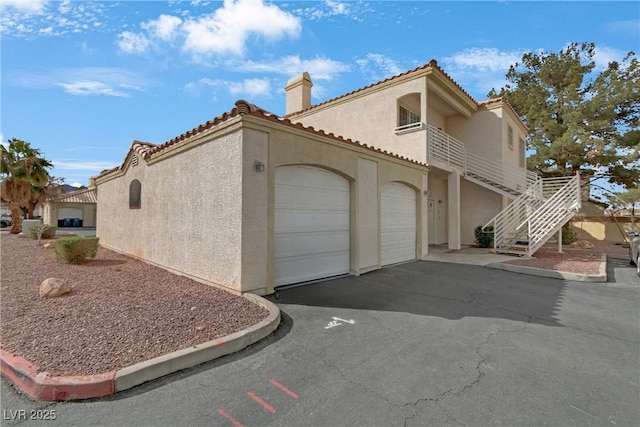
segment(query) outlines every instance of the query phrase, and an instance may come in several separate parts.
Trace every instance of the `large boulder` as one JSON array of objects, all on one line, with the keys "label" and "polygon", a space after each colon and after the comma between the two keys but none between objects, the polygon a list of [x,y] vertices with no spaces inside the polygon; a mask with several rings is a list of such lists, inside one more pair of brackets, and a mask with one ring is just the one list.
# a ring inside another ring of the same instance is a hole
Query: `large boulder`
[{"label": "large boulder", "polygon": [[71,292],[71,289],[64,279],[58,278],[47,278],[41,283],[39,293],[41,298],[52,298],[61,296]]}]

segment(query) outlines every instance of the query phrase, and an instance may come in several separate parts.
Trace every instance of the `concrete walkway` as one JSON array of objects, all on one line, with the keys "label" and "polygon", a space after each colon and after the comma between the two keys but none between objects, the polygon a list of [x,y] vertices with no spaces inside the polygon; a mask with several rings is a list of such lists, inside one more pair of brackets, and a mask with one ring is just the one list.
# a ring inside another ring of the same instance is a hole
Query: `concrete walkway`
[{"label": "concrete walkway", "polygon": [[476,265],[530,275],[582,282],[607,282],[607,275],[606,271],[607,257],[603,254],[600,263],[599,272],[596,274],[584,274],[545,269],[527,266],[517,265],[506,263],[519,257],[514,256],[497,254],[493,253],[491,248],[481,248],[466,246],[457,251],[450,251],[446,245],[431,245],[429,248],[429,254],[424,260],[429,261],[464,264],[469,265]]}]

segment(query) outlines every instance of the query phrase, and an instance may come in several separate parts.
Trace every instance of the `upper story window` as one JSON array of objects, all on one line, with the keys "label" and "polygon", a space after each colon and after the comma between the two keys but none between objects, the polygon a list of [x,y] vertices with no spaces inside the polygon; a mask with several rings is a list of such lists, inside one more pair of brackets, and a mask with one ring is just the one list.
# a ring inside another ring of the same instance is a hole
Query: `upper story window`
[{"label": "upper story window", "polygon": [[138,165],[138,157],[136,155],[132,155],[130,163],[132,167],[134,167]]},{"label": "upper story window", "polygon": [[519,139],[519,166],[523,168],[526,168],[526,144],[524,140],[525,139],[519,138]]},{"label": "upper story window", "polygon": [[420,118],[420,114],[412,111],[402,105],[399,105],[398,110],[398,127],[402,127],[406,126],[419,124],[421,120]]},{"label": "upper story window", "polygon": [[512,150],[514,149],[514,135],[513,128],[510,126],[508,126],[508,134],[507,138],[508,148]]},{"label": "upper story window", "polygon": [[141,209],[141,182],[136,179],[130,182],[129,191],[129,209]]}]

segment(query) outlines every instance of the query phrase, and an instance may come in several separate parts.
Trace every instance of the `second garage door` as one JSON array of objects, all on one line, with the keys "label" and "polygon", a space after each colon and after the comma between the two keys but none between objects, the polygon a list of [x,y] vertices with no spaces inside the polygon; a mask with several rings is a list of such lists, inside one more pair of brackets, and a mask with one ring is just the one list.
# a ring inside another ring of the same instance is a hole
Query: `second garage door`
[{"label": "second garage door", "polygon": [[381,265],[387,265],[416,259],[416,191],[401,183],[392,182],[384,185],[381,191]]},{"label": "second garage door", "polygon": [[279,286],[345,274],[349,272],[350,264],[350,186],[348,180],[328,170],[310,166],[285,166],[276,168],[275,183],[274,277],[274,285]]}]

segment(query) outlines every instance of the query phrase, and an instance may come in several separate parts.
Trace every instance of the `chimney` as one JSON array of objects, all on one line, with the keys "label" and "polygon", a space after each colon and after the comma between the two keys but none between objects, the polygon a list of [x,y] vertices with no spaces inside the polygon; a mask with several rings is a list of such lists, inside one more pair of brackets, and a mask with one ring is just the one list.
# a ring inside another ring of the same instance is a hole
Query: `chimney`
[{"label": "chimney", "polygon": [[285,88],[286,94],[286,108],[285,115],[303,110],[311,106],[311,88],[313,85],[311,78],[308,72],[305,72],[289,80]]}]

